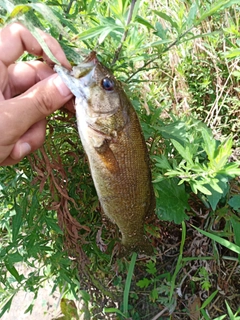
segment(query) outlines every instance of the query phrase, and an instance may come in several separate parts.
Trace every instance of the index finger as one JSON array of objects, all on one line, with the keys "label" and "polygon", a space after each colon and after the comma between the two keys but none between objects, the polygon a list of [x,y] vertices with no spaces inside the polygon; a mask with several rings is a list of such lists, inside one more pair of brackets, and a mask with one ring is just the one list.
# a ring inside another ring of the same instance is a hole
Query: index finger
[{"label": "index finger", "polygon": [[[51,61],[47,56],[38,42],[28,29],[19,23],[14,23],[7,26],[0,31],[0,60],[7,66],[15,62],[25,51],[36,56],[42,56],[47,62]],[[50,35],[39,30],[39,32],[53,54],[62,65],[69,69],[72,68],[66,57],[60,45],[55,38]]]}]

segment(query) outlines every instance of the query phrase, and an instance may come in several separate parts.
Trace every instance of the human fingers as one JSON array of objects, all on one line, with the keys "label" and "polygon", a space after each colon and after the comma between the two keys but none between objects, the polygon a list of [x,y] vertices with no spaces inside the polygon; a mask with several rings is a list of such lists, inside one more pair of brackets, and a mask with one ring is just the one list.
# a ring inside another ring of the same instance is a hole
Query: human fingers
[{"label": "human fingers", "polygon": [[28,131],[21,136],[21,137],[13,147],[11,152],[7,158],[1,163],[2,167],[4,165],[12,165],[17,163],[25,157],[25,156],[41,147],[44,142],[46,133],[46,123],[47,123],[46,119],[43,119],[36,123],[31,127],[30,127]]},{"label": "human fingers", "polygon": [[0,76],[0,100],[5,100],[4,96],[5,92],[9,91],[8,88],[9,90],[8,83],[8,69],[0,60],[0,71],[1,69]]},{"label": "human fingers", "polygon": [[[55,73],[49,66],[44,63],[40,61],[30,61],[28,62],[20,62],[9,66],[9,70],[8,75],[10,90],[9,89],[5,96],[5,99],[8,99],[24,92],[32,86],[38,82]],[[65,109],[69,110],[71,113],[75,113],[74,99],[70,99],[65,105]]]},{"label": "human fingers", "polygon": [[30,61],[28,62],[21,62],[13,64],[8,67],[8,81],[9,89],[3,92],[5,99],[11,98],[24,92],[40,81],[48,77],[55,72],[46,64],[40,61]]},{"label": "human fingers", "polygon": [[[29,30],[19,23],[14,23],[7,26],[0,31],[0,59],[4,64],[8,66],[14,62],[26,51],[36,56],[42,56],[50,65],[52,62],[47,56],[40,45],[36,39]],[[63,66],[70,69],[71,66],[66,57],[60,45],[55,38],[44,32],[38,29],[39,34],[40,34],[48,46],[52,53]]]},{"label": "human fingers", "polygon": [[0,154],[5,160],[11,152],[14,145],[25,132],[33,125],[64,105],[68,101],[72,98],[72,94],[58,75],[54,75],[38,83],[24,93],[15,98],[3,101],[0,101]]}]

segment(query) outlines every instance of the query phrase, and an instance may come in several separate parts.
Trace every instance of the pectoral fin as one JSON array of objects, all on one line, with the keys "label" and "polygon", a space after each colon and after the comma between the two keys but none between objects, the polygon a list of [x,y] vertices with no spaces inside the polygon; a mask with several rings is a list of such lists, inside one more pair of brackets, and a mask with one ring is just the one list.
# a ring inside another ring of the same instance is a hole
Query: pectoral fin
[{"label": "pectoral fin", "polygon": [[117,161],[113,152],[110,147],[110,142],[108,139],[104,139],[101,144],[97,143],[94,144],[94,148],[100,157],[107,169],[112,173],[117,173],[119,170],[119,165]]}]

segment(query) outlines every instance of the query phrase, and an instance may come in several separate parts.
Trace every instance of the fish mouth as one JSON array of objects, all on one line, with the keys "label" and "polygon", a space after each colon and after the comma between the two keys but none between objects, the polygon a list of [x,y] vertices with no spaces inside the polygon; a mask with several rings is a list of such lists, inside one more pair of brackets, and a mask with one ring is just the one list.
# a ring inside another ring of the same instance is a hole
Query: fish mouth
[{"label": "fish mouth", "polygon": [[75,96],[77,98],[82,98],[87,99],[85,90],[90,86],[93,81],[93,77],[94,71],[98,61],[96,56],[96,52],[92,51],[90,54],[84,61],[70,71],[67,69],[61,66],[57,65],[54,66],[54,69],[62,79],[63,81],[70,90]]}]

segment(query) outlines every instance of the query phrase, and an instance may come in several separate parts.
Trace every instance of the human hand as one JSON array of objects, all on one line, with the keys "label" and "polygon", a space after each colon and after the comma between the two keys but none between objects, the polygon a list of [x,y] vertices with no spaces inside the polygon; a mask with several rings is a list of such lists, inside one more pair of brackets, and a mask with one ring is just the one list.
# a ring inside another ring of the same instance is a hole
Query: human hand
[{"label": "human hand", "polygon": [[[73,96],[61,79],[49,66],[53,63],[46,55],[37,41],[27,29],[22,25],[18,23],[13,23],[0,31],[0,165],[11,165],[17,163],[27,155],[40,147],[44,142],[46,131],[46,117],[61,107],[70,100]],[[40,31],[43,38],[53,54],[64,67],[70,69],[71,67],[62,49],[57,41],[51,36]],[[36,56],[42,56],[46,63],[38,61],[22,62],[16,63],[14,62],[26,51]]]}]

